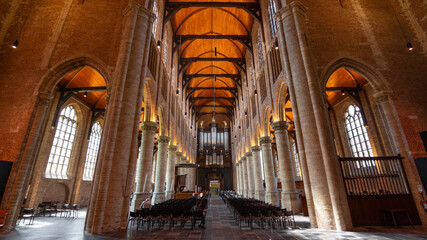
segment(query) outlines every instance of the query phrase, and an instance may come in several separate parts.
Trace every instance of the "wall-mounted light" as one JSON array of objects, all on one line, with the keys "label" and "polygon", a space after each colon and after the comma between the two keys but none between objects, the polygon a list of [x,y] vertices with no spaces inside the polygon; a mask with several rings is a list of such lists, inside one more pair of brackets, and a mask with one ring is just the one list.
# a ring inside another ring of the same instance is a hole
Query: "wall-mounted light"
[{"label": "wall-mounted light", "polygon": [[255,88],[254,93],[256,96],[257,94],[257,90]]},{"label": "wall-mounted light", "polygon": [[177,88],[176,93],[176,95],[179,95],[179,90]]},{"label": "wall-mounted light", "polygon": [[412,46],[411,42],[407,42],[406,47],[407,45],[408,50],[411,51],[413,50],[413,46]]},{"label": "wall-mounted light", "polygon": [[87,91],[85,91],[83,97],[85,97],[86,99],[87,95]]},{"label": "wall-mounted light", "polygon": [[11,47],[15,49],[17,48],[19,44],[18,40],[15,40],[12,45]]},{"label": "wall-mounted light", "polygon": [[278,51],[279,47],[277,40],[274,42],[274,47],[276,51],[277,49]]},{"label": "wall-mounted light", "polygon": [[247,112],[245,110],[245,116],[247,116]]},{"label": "wall-mounted light", "polygon": [[239,129],[241,129],[241,126],[238,126]]},{"label": "wall-mounted light", "polygon": [[236,134],[234,137],[235,138],[237,138]]},{"label": "wall-mounted light", "polygon": [[161,40],[157,41],[157,48],[160,49],[161,47],[161,41],[159,41]]},{"label": "wall-mounted light", "polygon": [[183,113],[186,115],[187,115],[187,112]]},{"label": "wall-mounted light", "polygon": [[344,90],[341,90],[341,94],[344,95],[345,95],[345,94]]}]

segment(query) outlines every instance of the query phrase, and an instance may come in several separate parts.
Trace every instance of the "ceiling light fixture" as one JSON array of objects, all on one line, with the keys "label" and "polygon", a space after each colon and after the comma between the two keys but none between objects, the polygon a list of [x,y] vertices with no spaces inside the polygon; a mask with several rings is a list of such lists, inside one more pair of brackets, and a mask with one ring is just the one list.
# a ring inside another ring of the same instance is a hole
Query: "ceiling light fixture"
[{"label": "ceiling light fixture", "polygon": [[407,42],[406,47],[407,45],[408,50],[411,51],[413,50],[413,46],[412,46],[411,42]]},{"label": "ceiling light fixture", "polygon": [[15,40],[12,45],[11,47],[15,49],[17,48],[19,43],[18,40]]},{"label": "ceiling light fixture", "polygon": [[161,40],[157,41],[157,48],[160,49],[161,47],[161,41],[159,41]]},{"label": "ceiling light fixture", "polygon": [[277,40],[274,42],[274,47],[276,51],[277,49],[278,51],[279,47]]}]

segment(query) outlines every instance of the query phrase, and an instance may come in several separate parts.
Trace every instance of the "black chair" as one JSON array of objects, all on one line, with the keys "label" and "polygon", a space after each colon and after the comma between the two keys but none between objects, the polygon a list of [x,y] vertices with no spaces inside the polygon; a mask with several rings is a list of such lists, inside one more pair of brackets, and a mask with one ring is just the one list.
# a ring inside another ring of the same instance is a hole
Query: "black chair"
[{"label": "black chair", "polygon": [[128,226],[129,228],[129,223],[132,222],[132,227],[135,223],[136,221],[137,225],[137,231],[138,231],[140,219],[140,216],[138,212],[133,212],[131,211],[129,215],[128,222]]},{"label": "black chair", "polygon": [[290,227],[294,229],[296,228],[296,224],[294,216],[293,211],[286,211],[284,212],[285,216],[285,219],[289,225],[292,226]]},{"label": "black chair", "polygon": [[56,217],[58,211],[57,206],[57,205],[58,204],[54,203],[52,204],[51,204],[50,208],[45,209],[45,213],[48,213],[50,217],[54,213]]},{"label": "black chair", "polygon": [[78,204],[72,204],[71,209],[72,213],[72,217],[74,218],[78,218],[78,213],[79,209]]},{"label": "black chair", "polygon": [[21,220],[23,220],[23,224],[25,223],[25,219],[29,219],[29,224],[34,223],[35,210],[32,208],[24,208],[21,213],[19,218],[18,223],[19,224]]},{"label": "black chair", "polygon": [[44,203],[40,203],[37,208],[36,214],[34,215],[39,216],[42,214],[44,215],[42,216],[45,216],[46,204]]},{"label": "black chair", "polygon": [[62,204],[62,205],[60,209],[56,209],[58,210],[56,211],[60,213],[60,217],[62,217],[64,215],[65,218],[69,217],[69,216],[71,212],[69,208],[69,204],[66,203]]}]

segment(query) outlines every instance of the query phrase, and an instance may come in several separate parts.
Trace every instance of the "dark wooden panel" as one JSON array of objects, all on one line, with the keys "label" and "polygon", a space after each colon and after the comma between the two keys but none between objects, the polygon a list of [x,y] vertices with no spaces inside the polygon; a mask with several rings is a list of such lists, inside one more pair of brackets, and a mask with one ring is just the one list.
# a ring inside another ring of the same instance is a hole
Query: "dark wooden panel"
[{"label": "dark wooden panel", "polygon": [[5,191],[8,180],[9,175],[12,168],[13,162],[7,161],[0,161],[0,204],[1,204],[4,192]]},{"label": "dark wooden panel", "polygon": [[[375,195],[373,196],[348,196],[348,200],[353,226],[379,226],[392,225],[392,221],[389,215],[387,215],[387,222],[385,222],[384,215],[384,209],[407,209],[413,225],[417,225],[421,224],[414,201],[411,195],[379,196]],[[398,224],[401,225],[410,225],[409,221],[404,213],[397,213],[395,217]]]}]

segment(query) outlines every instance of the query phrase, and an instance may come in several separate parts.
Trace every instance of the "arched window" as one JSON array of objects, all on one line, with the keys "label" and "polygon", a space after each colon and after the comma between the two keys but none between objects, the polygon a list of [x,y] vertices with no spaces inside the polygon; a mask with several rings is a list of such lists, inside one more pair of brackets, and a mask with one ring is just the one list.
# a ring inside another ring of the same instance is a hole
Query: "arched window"
[{"label": "arched window", "polygon": [[258,40],[257,45],[259,57],[259,68],[262,65],[263,61],[263,51],[262,46],[261,31],[261,27],[259,27],[258,32]]},{"label": "arched window", "polygon": [[295,164],[295,180],[300,181],[301,181],[301,171],[299,162],[299,158],[297,149],[295,141],[292,141],[292,151]]},{"label": "arched window", "polygon": [[67,170],[71,154],[73,143],[75,136],[77,128],[77,118],[75,109],[72,106],[68,106],[61,111],[58,122],[52,146],[47,165],[45,174],[47,178],[67,179]]},{"label": "arched window", "polygon": [[152,28],[152,32],[155,38],[157,27],[157,22],[158,14],[158,10],[157,1],[154,1],[153,6],[153,14],[155,15],[155,19],[154,19]]},{"label": "arched window", "polygon": [[350,147],[353,157],[373,157],[373,153],[372,150],[367,131],[363,124],[362,114],[359,107],[354,105],[350,105],[347,110],[345,114],[345,124],[348,137],[350,145]]},{"label": "arched window", "polygon": [[269,3],[268,8],[270,21],[270,25],[272,34],[272,37],[274,37],[277,31],[278,27],[277,23],[274,18],[275,13],[277,12],[277,8],[275,0],[270,0]]},{"label": "arched window", "polygon": [[92,181],[93,179],[94,172],[97,158],[100,141],[102,132],[101,124],[97,121],[92,127],[89,142],[86,156],[86,160],[84,168],[83,179],[84,180],[88,181]]}]

